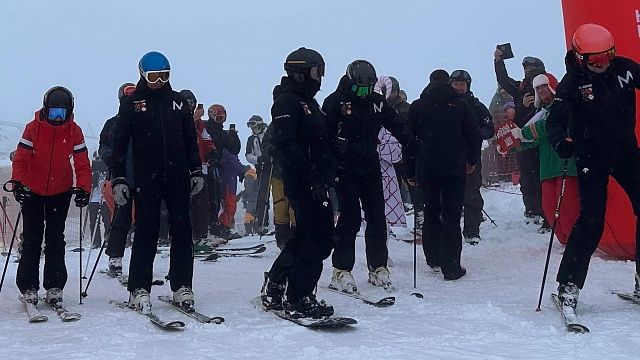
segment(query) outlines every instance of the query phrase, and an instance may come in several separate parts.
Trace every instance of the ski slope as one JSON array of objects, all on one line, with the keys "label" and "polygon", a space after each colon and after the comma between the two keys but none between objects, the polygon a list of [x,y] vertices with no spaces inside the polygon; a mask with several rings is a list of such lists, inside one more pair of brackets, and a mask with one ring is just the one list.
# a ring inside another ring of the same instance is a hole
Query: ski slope
[{"label": "ski slope", "polygon": [[[30,324],[18,299],[15,278],[16,264],[11,263],[0,299],[0,359],[134,359],[145,357],[156,359],[518,359],[637,359],[640,346],[640,307],[623,301],[610,294],[610,290],[632,290],[634,263],[608,260],[598,255],[592,261],[589,275],[577,309],[579,315],[592,332],[582,335],[567,333],[549,295],[557,287],[554,279],[563,247],[554,243],[542,313],[535,310],[549,236],[536,233],[537,226],[524,224],[520,196],[483,189],[486,210],[499,226],[495,227],[487,221],[482,224],[483,240],[475,247],[464,245],[462,262],[469,274],[457,282],[446,282],[427,268],[418,249],[418,289],[424,296],[423,300],[411,297],[413,277],[413,246],[399,241],[390,241],[391,272],[397,288],[395,305],[388,308],[376,308],[325,290],[331,276],[330,259],[326,262],[318,293],[337,309],[335,314],[354,317],[360,322],[353,329],[316,331],[303,328],[257,309],[250,301],[258,295],[264,271],[268,269],[277,252],[274,242],[269,242],[264,258],[226,258],[214,263],[196,262],[194,284],[197,306],[204,313],[224,316],[227,321],[223,325],[201,324],[174,311],[158,300],[154,301],[154,311],[165,318],[182,320],[188,324],[183,332],[166,332],[152,325],[146,318],[109,304],[109,299],[126,300],[127,292],[116,280],[97,274],[82,305],[78,305],[78,253],[68,253],[69,281],[65,290],[65,301],[70,310],[82,312],[83,318],[75,323],[62,323],[53,312],[45,309],[50,318],[45,324]],[[385,293],[366,284],[363,238],[359,238],[356,265],[354,275],[362,292],[373,297],[383,297]],[[160,278],[167,273],[168,259],[157,255],[155,273]],[[153,288],[152,297],[170,293],[169,285]],[[233,241],[232,245],[258,243],[257,236]],[[102,258],[100,267],[105,268],[107,258]]]}]

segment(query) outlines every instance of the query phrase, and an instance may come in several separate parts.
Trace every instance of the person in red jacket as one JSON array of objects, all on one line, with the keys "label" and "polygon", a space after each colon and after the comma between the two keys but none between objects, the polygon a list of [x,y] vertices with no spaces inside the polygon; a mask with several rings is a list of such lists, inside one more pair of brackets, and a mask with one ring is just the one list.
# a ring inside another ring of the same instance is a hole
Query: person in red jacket
[{"label": "person in red jacket", "polygon": [[77,189],[74,201],[77,207],[88,206],[92,180],[92,175],[86,146],[81,128],[74,121],[73,109],[74,105],[72,93],[64,87],[56,86],[47,91],[44,96],[43,107],[35,113],[35,118],[27,124],[17,148],[12,166],[12,179],[14,195],[17,201],[22,204],[23,228],[24,237],[22,254],[17,271],[16,283],[26,302],[36,305],[38,301],[39,279],[39,264],[44,233],[45,249],[45,258],[43,286],[46,290],[45,302],[58,303],[62,301],[62,292],[67,280],[67,272],[65,264],[65,251],[64,230],[74,182]]}]

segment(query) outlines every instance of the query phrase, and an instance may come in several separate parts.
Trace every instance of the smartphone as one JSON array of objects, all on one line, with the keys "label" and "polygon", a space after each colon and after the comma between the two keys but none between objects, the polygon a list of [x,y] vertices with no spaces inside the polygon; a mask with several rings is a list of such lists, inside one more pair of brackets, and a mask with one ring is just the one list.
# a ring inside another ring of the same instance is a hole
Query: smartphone
[{"label": "smartphone", "polygon": [[197,104],[197,109],[203,109],[203,104],[199,103],[201,104]]},{"label": "smartphone", "polygon": [[235,126],[237,126],[233,123],[232,122],[229,126],[230,131],[231,130],[235,130]]},{"label": "smartphone", "polygon": [[511,45],[510,43],[507,43],[503,44],[497,45],[497,49],[501,50],[502,52],[502,59],[509,59],[514,58],[514,54],[513,54]]}]

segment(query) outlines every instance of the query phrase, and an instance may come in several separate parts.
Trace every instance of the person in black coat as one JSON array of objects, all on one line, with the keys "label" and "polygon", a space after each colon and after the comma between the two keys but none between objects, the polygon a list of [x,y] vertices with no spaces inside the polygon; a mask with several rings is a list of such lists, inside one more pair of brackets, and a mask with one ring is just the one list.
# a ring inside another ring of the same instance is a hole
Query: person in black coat
[{"label": "person in black coat", "polygon": [[448,72],[436,69],[430,76],[430,82],[418,99],[411,104],[409,115],[409,125],[422,144],[416,158],[408,157],[408,166],[409,176],[421,187],[425,197],[425,218],[423,228],[423,248],[428,265],[435,269],[440,267],[446,280],[456,280],[466,274],[466,269],[460,265],[460,259],[462,244],[460,221],[464,196],[466,175],[474,171],[480,155],[481,140],[477,121],[470,107],[450,85]]},{"label": "person in black coat", "polygon": [[[474,171],[467,175],[464,200],[464,219],[463,234],[465,241],[473,245],[477,244],[480,240],[480,225],[482,221],[484,201],[481,194],[480,189],[482,185],[482,165],[481,158],[478,158],[476,167]],[[491,139],[495,134],[495,130],[491,115],[487,107],[476,98],[470,89],[472,80],[470,74],[464,70],[454,70],[450,76],[450,83],[463,100],[465,100],[472,110],[475,116],[478,128],[482,139],[487,140]]]},{"label": "person in black coat", "polygon": [[392,290],[387,267],[388,256],[385,205],[379,156],[377,149],[379,132],[383,126],[406,147],[413,138],[406,124],[398,120],[398,114],[387,102],[384,96],[373,91],[377,78],[374,67],[366,60],[356,60],[349,65],[345,75],[341,78],[337,90],[326,98],[323,104],[323,110],[327,115],[327,125],[329,133],[333,138],[338,167],[336,175],[336,192],[340,209],[340,215],[336,228],[339,240],[335,247],[332,258],[333,266],[332,286],[341,291],[354,292],[356,288],[351,272],[355,262],[355,243],[356,235],[361,226],[361,211],[363,211],[366,224],[365,237],[367,262],[369,270],[369,283]]},{"label": "person in black coat", "polygon": [[[187,309],[192,308],[194,302],[192,289],[193,261],[192,231],[189,216],[190,196],[200,191],[204,184],[192,113],[186,99],[177,92],[173,91],[169,83],[169,63],[165,56],[157,52],[151,52],[144,55],[139,63],[140,79],[133,94],[122,99],[114,132],[112,163],[114,201],[121,206],[127,203],[131,194],[135,200],[136,229],[129,270],[128,289],[131,293],[129,304],[143,312],[149,312],[151,306],[149,294],[153,275],[153,263],[157,248],[161,201],[165,202],[169,215],[169,229],[171,236],[171,255],[169,275],[174,303]],[[125,178],[126,154],[130,141],[132,145],[134,188],[130,189]]]},{"label": "person in black coat", "polygon": [[[524,58],[522,64],[526,77],[521,81],[514,80],[508,76],[501,50],[497,49],[494,53],[494,63],[496,76],[498,84],[513,97],[516,108],[514,123],[521,128],[535,115],[534,97],[535,93],[531,82],[535,76],[546,73],[544,64],[540,59],[528,56]],[[539,172],[540,168],[538,146],[516,153],[516,159],[520,172],[520,188],[523,195],[523,202],[525,206],[525,216],[527,220],[541,225],[540,233],[550,230],[548,219],[544,219],[542,208],[542,192]]]},{"label": "person in black coat", "polygon": [[[579,291],[584,285],[591,256],[596,249],[604,229],[609,176],[613,177],[629,197],[636,218],[640,211],[640,151],[635,133],[636,125],[636,90],[640,88],[640,65],[631,59],[615,55],[614,37],[606,28],[595,24],[585,24],[578,28],[573,36],[572,49],[568,51],[565,60],[567,72],[558,85],[554,101],[549,110],[547,129],[550,142],[560,157],[568,159],[575,155],[578,172],[579,195],[581,207],[579,216],[568,239],[556,279],[559,284],[558,294],[564,305],[575,308]],[[636,222],[636,259],[635,292],[640,297],[640,222]]]},{"label": "person in black coat", "polygon": [[330,255],[334,242],[333,210],[328,193],[335,174],[335,163],[325,122],[325,116],[314,97],[319,90],[324,72],[325,61],[318,52],[305,48],[300,48],[287,56],[284,67],[287,74],[274,90],[274,103],[271,110],[273,132],[273,152],[275,160],[281,164],[284,191],[295,212],[297,224],[294,236],[284,247],[269,271],[265,273],[265,280],[261,293],[262,304],[268,309],[284,309],[290,316],[319,318],[333,315],[333,307],[315,299],[314,291],[321,274],[324,260]]}]

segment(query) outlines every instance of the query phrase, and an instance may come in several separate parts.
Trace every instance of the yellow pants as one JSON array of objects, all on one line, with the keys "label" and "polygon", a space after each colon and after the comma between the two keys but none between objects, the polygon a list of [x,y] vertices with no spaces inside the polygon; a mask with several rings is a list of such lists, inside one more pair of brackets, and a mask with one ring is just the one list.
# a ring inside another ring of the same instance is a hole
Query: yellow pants
[{"label": "yellow pants", "polygon": [[273,204],[274,224],[283,224],[295,226],[295,218],[293,209],[290,207],[288,199],[285,197],[284,192],[282,180],[275,177],[271,179],[271,183],[273,200]]}]

